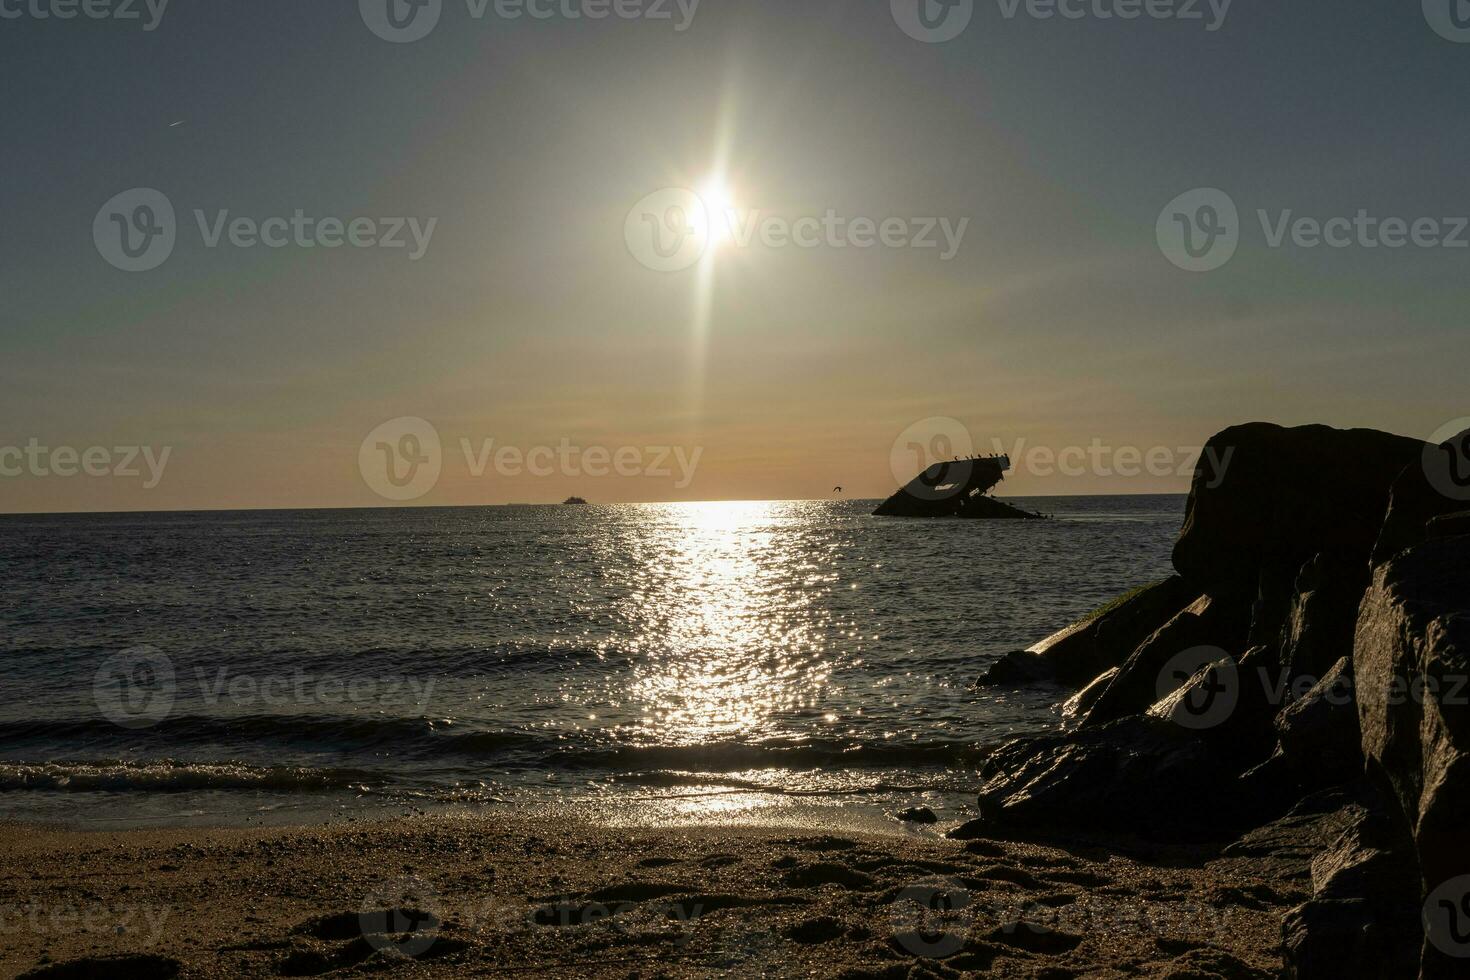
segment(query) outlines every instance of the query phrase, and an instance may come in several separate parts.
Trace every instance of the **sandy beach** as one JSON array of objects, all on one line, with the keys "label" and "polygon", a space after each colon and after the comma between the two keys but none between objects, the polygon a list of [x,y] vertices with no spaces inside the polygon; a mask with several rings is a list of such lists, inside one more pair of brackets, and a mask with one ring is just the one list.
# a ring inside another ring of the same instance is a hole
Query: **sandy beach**
[{"label": "sandy beach", "polygon": [[329,975],[671,977],[729,975],[887,977],[928,976],[1238,978],[1276,975],[1282,912],[1309,894],[1308,856],[1221,857],[1218,851],[1161,850],[1126,858],[1103,848],[920,836],[837,835],[755,827],[617,829],[546,820],[428,817],[359,824],[283,829],[76,831],[9,826],[0,869],[0,904],[4,917],[0,972],[7,976],[126,978]]}]

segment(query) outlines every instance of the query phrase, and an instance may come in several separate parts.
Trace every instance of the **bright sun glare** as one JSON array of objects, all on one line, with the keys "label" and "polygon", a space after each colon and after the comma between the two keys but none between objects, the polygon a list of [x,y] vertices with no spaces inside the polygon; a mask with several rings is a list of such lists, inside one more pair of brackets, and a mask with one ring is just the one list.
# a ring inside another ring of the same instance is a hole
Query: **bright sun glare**
[{"label": "bright sun glare", "polygon": [[709,243],[711,247],[716,247],[730,240],[733,236],[731,224],[733,217],[732,213],[736,207],[732,193],[724,178],[718,175],[713,175],[701,182],[696,191],[708,212],[709,230]]}]

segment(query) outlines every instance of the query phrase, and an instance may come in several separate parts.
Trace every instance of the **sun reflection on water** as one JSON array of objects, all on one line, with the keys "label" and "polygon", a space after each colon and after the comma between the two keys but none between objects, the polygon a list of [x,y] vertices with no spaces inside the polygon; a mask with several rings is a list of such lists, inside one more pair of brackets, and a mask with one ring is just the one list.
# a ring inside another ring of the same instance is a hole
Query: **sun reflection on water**
[{"label": "sun reflection on water", "polygon": [[667,558],[627,601],[635,607],[627,618],[644,624],[637,644],[645,652],[628,693],[646,708],[645,725],[661,743],[684,744],[758,732],[775,714],[805,710],[815,703],[830,671],[824,639],[825,616],[812,601],[813,593],[827,587],[826,573],[812,562],[810,554],[789,543],[777,504],[762,502],[722,502],[660,506]]}]

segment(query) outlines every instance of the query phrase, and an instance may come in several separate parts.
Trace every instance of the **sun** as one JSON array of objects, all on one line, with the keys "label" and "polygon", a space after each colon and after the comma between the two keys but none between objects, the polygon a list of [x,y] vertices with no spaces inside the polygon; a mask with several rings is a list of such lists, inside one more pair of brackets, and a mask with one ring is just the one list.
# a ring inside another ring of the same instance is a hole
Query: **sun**
[{"label": "sun", "polygon": [[734,224],[737,219],[734,195],[728,183],[723,176],[716,174],[708,177],[697,185],[696,191],[708,214],[709,228],[708,242],[710,247],[717,247],[732,240],[734,236]]}]

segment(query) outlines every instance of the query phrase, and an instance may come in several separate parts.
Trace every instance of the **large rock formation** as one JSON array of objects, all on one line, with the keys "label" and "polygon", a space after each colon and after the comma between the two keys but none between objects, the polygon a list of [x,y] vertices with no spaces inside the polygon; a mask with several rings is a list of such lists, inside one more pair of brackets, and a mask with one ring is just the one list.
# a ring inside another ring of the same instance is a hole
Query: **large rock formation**
[{"label": "large rock formation", "polygon": [[1344,816],[1344,832],[1314,864],[1312,899],[1290,913],[1283,927],[1284,972],[1296,979],[1470,977],[1470,512],[1470,432],[1437,446],[1379,432],[1309,426],[1291,429],[1259,423],[1228,428],[1208,442],[1173,557],[1179,576],[1163,590],[1134,599],[1107,645],[1100,615],[1007,659],[1000,673],[1046,675],[1076,686],[1095,668],[1097,677],[1067,705],[1068,717],[1082,716],[1082,728],[1009,743],[994,752],[982,770],[981,825],[1079,835],[1108,830],[1163,839],[1210,837],[1284,810],[1309,791],[1362,785],[1365,804]]},{"label": "large rock formation", "polygon": [[1184,524],[1173,552],[1174,567],[1192,583],[1255,592],[1263,569],[1274,566],[1298,569],[1319,553],[1330,563],[1365,564],[1378,537],[1393,482],[1405,467],[1422,459],[1423,441],[1365,429],[1339,430],[1320,425],[1287,428],[1267,423],[1251,423],[1225,429],[1207,442],[1191,488]]},{"label": "large rock formation", "polygon": [[1387,561],[1400,552],[1427,539],[1427,525],[1436,517],[1470,507],[1470,429],[1434,447],[1426,443],[1420,459],[1405,467],[1392,485],[1387,512],[1372,554],[1372,563],[1377,565]]},{"label": "large rock formation", "polygon": [[1364,793],[1364,802],[1350,802],[1342,811],[1348,825],[1311,863],[1312,899],[1288,913],[1283,922],[1283,950],[1286,977],[1292,980],[1356,980],[1412,980],[1418,973],[1418,949],[1422,934],[1415,911],[1419,889],[1411,861],[1405,859],[1410,844],[1371,793]]},{"label": "large rock formation", "polygon": [[1274,729],[1278,737],[1282,756],[1287,759],[1298,782],[1308,789],[1335,785],[1352,780],[1363,772],[1363,759],[1354,690],[1353,667],[1351,657],[1342,657],[1304,696],[1287,704],[1274,718]]},{"label": "large rock formation", "polygon": [[1470,949],[1470,534],[1429,540],[1395,557],[1377,569],[1360,609],[1354,653],[1358,714],[1364,754],[1373,773],[1391,787],[1413,835],[1431,928],[1424,950],[1423,977],[1465,977]]},{"label": "large rock formation", "polygon": [[1063,828],[1120,833],[1170,841],[1206,839],[1241,830],[1255,818],[1270,816],[1274,804],[1236,786],[1243,760],[1213,744],[1205,735],[1158,718],[1134,716],[1097,728],[1014,740],[996,750],[981,768],[980,815],[986,824],[1012,832],[1038,832]]}]

